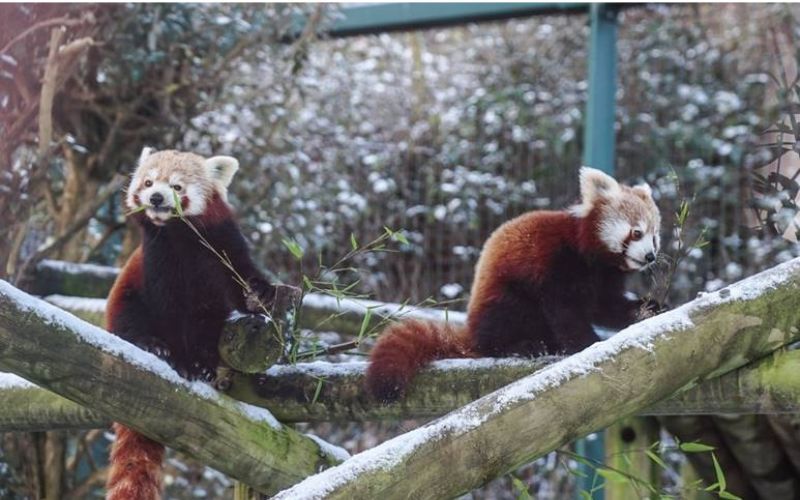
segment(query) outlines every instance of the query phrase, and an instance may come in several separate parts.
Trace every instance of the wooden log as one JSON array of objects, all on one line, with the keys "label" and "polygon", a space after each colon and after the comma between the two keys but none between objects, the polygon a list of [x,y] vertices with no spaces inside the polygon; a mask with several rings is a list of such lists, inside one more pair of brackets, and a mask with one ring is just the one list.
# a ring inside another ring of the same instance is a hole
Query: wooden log
[{"label": "wooden log", "polygon": [[[428,418],[441,416],[545,367],[562,358],[548,357],[533,360],[515,359],[442,360],[422,371],[410,388],[406,398],[391,405],[380,404],[367,397],[362,389],[366,366],[365,362],[337,363],[318,362],[273,366],[266,375],[234,375],[229,395],[252,405],[268,408],[277,419],[285,423],[364,421]],[[800,414],[800,385],[796,382],[800,369],[800,351],[781,349],[753,363],[671,396],[637,412],[641,416],[733,414]],[[4,378],[0,375],[0,431],[104,427],[110,420],[100,414],[31,384]]]},{"label": "wooden log", "polygon": [[795,259],[670,311],[632,326],[609,339],[513,383],[424,426],[379,445],[276,495],[275,499],[338,498],[445,498],[457,496],[580,437],[638,412],[675,393],[734,370],[800,339],[798,297],[800,286],[800,259]]},{"label": "wooden log", "polygon": [[163,361],[100,329],[0,281],[0,368],[19,375],[40,386],[132,428],[162,443],[185,453],[265,493],[272,493],[341,460],[342,456],[332,452],[332,448],[280,424],[268,411],[235,401],[218,393],[207,384],[183,380]]}]

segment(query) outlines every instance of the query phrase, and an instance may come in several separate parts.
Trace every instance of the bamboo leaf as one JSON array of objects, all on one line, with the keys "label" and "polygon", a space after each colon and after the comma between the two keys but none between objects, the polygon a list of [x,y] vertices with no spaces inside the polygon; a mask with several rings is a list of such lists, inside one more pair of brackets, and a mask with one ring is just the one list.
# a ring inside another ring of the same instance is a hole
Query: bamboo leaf
[{"label": "bamboo leaf", "polygon": [[603,468],[597,468],[597,474],[611,482],[616,483],[622,484],[627,483],[630,481],[628,477],[621,473],[617,471],[611,469]]},{"label": "bamboo leaf", "polygon": [[302,248],[298,243],[293,240],[286,238],[285,237],[282,241],[284,245],[297,260],[301,260],[305,251]]},{"label": "bamboo leaf", "polygon": [[697,442],[685,442],[680,444],[680,448],[682,452],[688,453],[692,453],[709,452],[714,450],[715,448],[711,446]]},{"label": "bamboo leaf", "polygon": [[711,455],[714,466],[717,482],[718,480],[720,493],[725,491],[727,486],[725,477],[720,465],[714,453],[711,454]]},{"label": "bamboo leaf", "polygon": [[646,455],[654,462],[667,471],[668,467],[664,462],[657,454],[652,451],[648,449],[649,450],[645,450]]}]

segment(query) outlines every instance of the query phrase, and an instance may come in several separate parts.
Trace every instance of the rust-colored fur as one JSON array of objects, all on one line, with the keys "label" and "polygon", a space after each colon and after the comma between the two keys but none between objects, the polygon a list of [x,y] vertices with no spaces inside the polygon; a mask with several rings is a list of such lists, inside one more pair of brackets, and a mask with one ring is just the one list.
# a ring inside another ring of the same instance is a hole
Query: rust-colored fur
[{"label": "rust-colored fur", "polygon": [[524,214],[500,226],[486,242],[477,265],[469,302],[467,324],[463,327],[428,322],[408,321],[392,325],[381,336],[371,354],[371,363],[367,373],[367,390],[378,399],[389,403],[402,395],[415,373],[433,360],[450,357],[533,355],[577,352],[598,340],[592,325],[622,328],[637,320],[644,301],[626,298],[624,294],[624,273],[647,267],[654,260],[658,247],[659,213],[646,186],[622,187],[611,178],[591,168],[581,170],[582,204],[565,211],[535,211]]},{"label": "rust-colored fur", "polygon": [[389,326],[384,333],[380,344],[380,349],[376,348],[373,352],[367,374],[368,390],[373,394],[381,394],[395,398],[406,387],[415,373],[423,366],[437,359],[453,357],[472,357],[474,352],[467,334],[466,328],[428,321],[410,320]]},{"label": "rust-colored fur", "polygon": [[114,424],[116,438],[111,449],[109,474],[107,481],[107,500],[157,500],[161,498],[161,466],[164,455],[164,446],[120,424]]},{"label": "rust-colored fur", "polygon": [[[206,160],[196,155],[174,151],[153,152],[146,148],[129,187],[126,201],[142,231],[142,244],[131,256],[113,286],[107,303],[106,326],[109,331],[166,359],[179,373],[188,378],[210,380],[219,364],[218,342],[224,323],[232,311],[250,312],[244,290],[227,266],[228,262],[248,285],[250,294],[258,297],[269,308],[278,293],[292,287],[275,287],[266,280],[252,261],[244,238],[226,201],[226,189],[238,165],[235,159],[228,157],[214,157]],[[111,469],[107,486],[108,498],[112,500],[155,500],[160,498],[163,445],[119,424],[114,424],[118,435],[111,452]],[[196,229],[213,248],[229,260],[225,263],[205,246],[192,228]],[[181,203],[183,217],[178,217],[177,200]]]}]

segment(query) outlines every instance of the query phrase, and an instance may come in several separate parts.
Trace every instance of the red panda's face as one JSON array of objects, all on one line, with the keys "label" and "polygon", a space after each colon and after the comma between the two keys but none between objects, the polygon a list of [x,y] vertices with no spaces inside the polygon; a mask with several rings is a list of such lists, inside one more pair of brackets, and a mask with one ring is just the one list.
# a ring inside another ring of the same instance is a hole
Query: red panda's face
[{"label": "red panda's face", "polygon": [[144,210],[145,215],[156,225],[163,225],[178,215],[193,216],[203,215],[210,201],[216,192],[225,200],[229,183],[238,168],[238,162],[232,157],[214,157],[209,159],[190,153],[171,151],[152,152],[149,147],[144,149],[127,191],[126,204],[130,210]]},{"label": "red panda's face", "polygon": [[640,271],[646,269],[656,261],[660,247],[660,213],[652,197],[650,187],[645,184],[630,187],[618,184],[613,178],[598,170],[583,167],[581,171],[581,186],[582,204],[572,208],[573,213],[579,216],[585,216],[595,211],[597,237],[609,252],[620,257],[621,268],[626,271]]}]

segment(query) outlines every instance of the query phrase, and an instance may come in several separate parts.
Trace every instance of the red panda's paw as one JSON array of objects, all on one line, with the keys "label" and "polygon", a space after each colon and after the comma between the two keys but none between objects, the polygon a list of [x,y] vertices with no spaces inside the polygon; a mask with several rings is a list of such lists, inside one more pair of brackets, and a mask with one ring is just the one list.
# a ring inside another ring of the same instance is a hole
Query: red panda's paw
[{"label": "red panda's paw", "polygon": [[153,354],[162,359],[169,359],[171,351],[165,342],[156,337],[146,337],[133,343],[137,346],[144,350]]},{"label": "red panda's paw", "polygon": [[669,310],[669,308],[666,304],[662,304],[651,298],[642,298],[640,304],[636,312],[636,320],[639,321],[650,318]]}]

